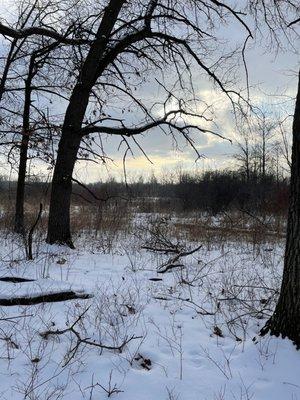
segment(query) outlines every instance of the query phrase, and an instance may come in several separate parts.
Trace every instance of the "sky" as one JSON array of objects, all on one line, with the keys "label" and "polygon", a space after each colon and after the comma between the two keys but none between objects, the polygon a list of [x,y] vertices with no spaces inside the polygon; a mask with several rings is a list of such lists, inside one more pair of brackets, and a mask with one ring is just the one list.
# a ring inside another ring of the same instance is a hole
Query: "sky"
[{"label": "sky", "polygon": [[[199,80],[196,85],[200,88],[197,93],[200,98],[212,100],[215,106],[216,121],[223,136],[232,140],[232,144],[228,141],[209,134],[199,134],[195,139],[197,149],[202,156],[199,160],[190,146],[182,143],[179,150],[170,137],[166,137],[160,131],[152,131],[139,138],[139,142],[145,150],[152,163],[148,161],[142,153],[136,147],[133,155],[129,155],[126,160],[127,175],[133,180],[142,175],[148,177],[154,173],[156,176],[173,174],[181,170],[185,170],[196,173],[213,169],[221,169],[233,167],[235,163],[233,156],[237,151],[237,141],[239,141],[239,133],[232,115],[230,103],[223,98],[217,90],[209,87],[206,81]],[[296,94],[297,82],[297,69],[299,65],[299,56],[288,53],[274,55],[257,46],[247,54],[247,61],[251,86],[250,93],[257,105],[266,105],[274,114],[281,113],[284,118],[285,112],[292,113],[294,105],[294,98]],[[108,172],[102,165],[89,164],[82,162],[78,164],[76,170],[77,175],[86,181],[95,181],[100,180],[104,177],[115,177],[122,180],[123,174],[123,151],[118,149],[119,141],[113,137],[109,137],[105,143],[105,148],[108,155],[113,158],[114,162],[109,164]],[[291,97],[287,104],[282,105],[282,95]]]},{"label": "sky", "polygon": [[[187,170],[191,172],[199,172],[217,168],[221,169],[231,167],[234,163],[233,156],[237,151],[237,142],[239,138],[239,133],[233,117],[230,103],[200,74],[195,73],[195,79],[194,84],[198,97],[214,104],[215,114],[215,121],[218,126],[218,132],[233,142],[208,134],[198,134],[194,136],[196,149],[201,155],[200,159],[190,146],[180,139],[175,143],[171,137],[163,135],[159,130],[153,130],[138,138],[139,143],[146,153],[147,157],[133,144],[133,154],[128,153],[125,163],[127,179],[136,179],[141,175],[147,177],[153,174],[160,176],[166,174],[173,174],[180,170]],[[262,43],[250,44],[250,48],[246,54],[247,67],[249,74],[250,94],[252,99],[258,105],[266,105],[273,113],[281,108],[280,113],[292,113],[293,107],[293,99],[297,85],[297,71],[299,67],[299,55],[288,51],[275,54]],[[74,174],[79,179],[86,182],[92,182],[113,177],[117,179],[124,179],[124,146],[119,148],[120,140],[114,137],[103,138],[106,155],[113,160],[105,165],[85,162],[81,161],[77,163]],[[31,163],[29,172],[35,174],[39,173],[48,174],[48,170],[44,165]],[[153,85],[149,84],[143,87],[144,94],[154,98],[158,95],[157,90]],[[0,160],[0,173],[7,175],[11,172],[3,157]],[[239,36],[241,31],[234,26],[227,31],[227,35]],[[8,9],[9,0],[0,0],[0,10]],[[282,95],[292,97],[289,102],[282,106]]]}]

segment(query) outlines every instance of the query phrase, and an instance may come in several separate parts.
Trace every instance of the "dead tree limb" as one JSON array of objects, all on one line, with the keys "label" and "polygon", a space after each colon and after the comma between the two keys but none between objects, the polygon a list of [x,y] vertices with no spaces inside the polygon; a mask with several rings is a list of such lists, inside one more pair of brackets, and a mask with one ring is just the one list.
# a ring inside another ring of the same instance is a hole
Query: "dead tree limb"
[{"label": "dead tree limb", "polygon": [[48,330],[39,334],[44,339],[48,339],[52,335],[62,335],[70,331],[76,338],[76,344],[69,350],[66,361],[64,365],[65,366],[73,359],[80,345],[83,344],[96,347],[105,350],[116,351],[122,353],[126,345],[133,340],[142,338],[142,336],[137,336],[133,335],[129,337],[125,337],[121,344],[114,346],[106,345],[100,342],[93,341],[89,338],[82,338],[79,332],[75,328],[77,324],[81,321],[84,315],[85,315],[89,308],[87,308],[73,323],[70,327],[62,330],[56,329],[58,330]]},{"label": "dead tree limb", "polygon": [[200,246],[188,251],[181,251],[173,257],[172,257],[158,269],[158,273],[164,273],[174,268],[181,267],[181,268],[184,267],[184,264],[178,262],[183,257],[185,257],[194,253],[198,251],[202,246],[201,244]]}]

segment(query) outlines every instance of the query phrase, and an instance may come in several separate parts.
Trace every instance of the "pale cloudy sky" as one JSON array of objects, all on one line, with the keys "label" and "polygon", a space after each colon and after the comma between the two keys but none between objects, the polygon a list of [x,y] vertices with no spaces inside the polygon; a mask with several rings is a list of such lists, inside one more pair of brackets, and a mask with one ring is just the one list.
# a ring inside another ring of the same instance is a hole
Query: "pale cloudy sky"
[{"label": "pale cloudy sky", "polygon": [[[233,164],[232,156],[236,151],[236,142],[239,136],[232,114],[230,103],[217,91],[212,88],[208,88],[208,82],[199,80],[196,85],[199,89],[198,94],[201,99],[213,101],[215,108],[216,122],[222,135],[232,140],[232,143],[209,134],[200,134],[194,135],[196,148],[204,156],[196,162],[196,155],[189,145],[181,141],[178,147],[170,137],[166,137],[159,131],[152,131],[139,138],[139,142],[143,147],[153,164],[151,164],[135,146],[134,156],[128,155],[126,165],[128,176],[134,178],[142,174],[148,176],[154,172],[157,176],[162,173],[172,173],[180,168],[192,171],[201,171],[213,168],[226,168]],[[258,47],[248,52],[247,59],[250,78],[251,94],[257,105],[266,105],[277,114],[292,113],[294,105],[293,99],[297,86],[297,72],[299,65],[299,57],[294,54],[278,54],[275,58],[274,54],[270,54]],[[109,172],[101,165],[81,163],[77,165],[76,172],[81,179],[97,181],[105,176],[123,177],[123,149],[118,150],[119,140],[110,136],[105,144],[105,148],[108,155],[113,158],[114,162],[109,164]],[[282,95],[291,97],[288,103]],[[204,89],[200,90],[203,84]]]},{"label": "pale cloudy sky", "polygon": [[[195,84],[199,97],[205,101],[213,103],[215,108],[215,120],[218,125],[218,132],[232,140],[232,145],[230,142],[209,134],[200,134],[194,135],[197,150],[204,156],[196,161],[196,155],[189,145],[180,140],[178,145],[169,137],[156,130],[147,133],[142,137],[138,138],[139,142],[145,150],[153,164],[148,161],[138,148],[133,145],[134,155],[129,154],[126,160],[127,175],[133,179],[142,174],[148,176],[153,173],[157,175],[167,173],[173,173],[180,169],[184,169],[192,171],[201,171],[209,169],[230,167],[234,162],[231,156],[236,153],[236,142],[239,136],[232,113],[230,102],[217,90],[213,89],[207,81],[200,76]],[[250,93],[253,100],[257,105],[265,105],[276,114],[292,113],[294,105],[293,98],[296,94],[298,69],[300,64],[299,55],[288,52],[275,54],[270,52],[261,45],[257,44],[254,48],[250,49],[246,55],[249,74]],[[108,155],[113,158],[114,163],[110,163],[108,169],[100,165],[78,163],[76,170],[77,175],[82,179],[96,181],[108,176],[123,177],[123,149],[118,150],[119,140],[113,137],[108,137],[105,148]],[[157,95],[151,92],[151,84],[147,89],[150,95]],[[288,103],[282,95],[291,97]]]},{"label": "pale cloudy sky", "polygon": [[[195,171],[206,170],[212,168],[224,168],[232,164],[232,156],[236,151],[235,143],[238,138],[238,133],[232,117],[230,103],[201,76],[196,74],[194,85],[196,87],[198,98],[214,103],[215,113],[215,120],[218,125],[218,131],[224,136],[233,140],[233,145],[228,141],[221,139],[209,134],[198,134],[194,136],[196,149],[204,156],[195,163],[196,155],[191,148],[184,141],[179,139],[177,143],[157,130],[153,130],[138,138],[140,144],[147,154],[152,163],[148,161],[138,148],[133,144],[133,154],[128,154],[126,161],[126,168],[129,179],[144,175],[167,173],[173,173],[180,168]],[[246,53],[246,57],[249,74],[249,80],[252,96],[258,105],[267,104],[276,111],[276,107],[269,104],[274,103],[282,103],[282,95],[294,97],[297,84],[297,71],[299,67],[299,55],[289,52],[275,54],[270,52],[265,48],[264,43],[258,43]],[[75,175],[84,181],[95,181],[112,176],[122,180],[123,174],[123,163],[124,147],[119,149],[119,138],[109,137],[104,140],[106,154],[114,160],[106,166],[101,164],[97,165],[93,163],[78,162],[76,166]],[[144,89],[150,97],[156,98],[157,93],[155,88],[149,83]],[[31,163],[31,172],[36,173],[40,171],[45,174],[46,170],[43,165]],[[293,111],[293,101],[281,106],[283,114]],[[3,157],[1,161],[1,171],[7,175],[11,171]],[[9,0],[0,0],[0,11],[7,8]],[[233,28],[228,34],[239,35],[240,31]]]}]

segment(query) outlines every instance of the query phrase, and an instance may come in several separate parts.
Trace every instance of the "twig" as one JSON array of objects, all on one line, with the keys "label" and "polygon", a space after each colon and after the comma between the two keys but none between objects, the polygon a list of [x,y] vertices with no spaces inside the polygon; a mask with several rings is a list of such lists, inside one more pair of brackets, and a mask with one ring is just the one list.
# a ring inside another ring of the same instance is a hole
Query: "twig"
[{"label": "twig", "polygon": [[38,214],[36,219],[29,232],[28,237],[27,245],[28,251],[28,260],[33,260],[32,247],[32,239],[34,231],[41,217],[43,209],[43,206],[41,202]]}]

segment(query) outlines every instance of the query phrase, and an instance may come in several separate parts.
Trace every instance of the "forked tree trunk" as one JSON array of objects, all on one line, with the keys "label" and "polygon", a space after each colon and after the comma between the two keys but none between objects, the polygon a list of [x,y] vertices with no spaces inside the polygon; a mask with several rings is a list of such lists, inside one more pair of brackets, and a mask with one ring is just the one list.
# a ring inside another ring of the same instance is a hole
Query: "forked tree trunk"
[{"label": "forked tree trunk", "polygon": [[18,172],[17,188],[16,199],[15,212],[14,231],[20,234],[24,234],[25,229],[24,226],[24,210],[25,190],[25,186],[27,163],[27,158],[28,148],[30,137],[30,109],[31,103],[32,81],[34,74],[34,59],[35,58],[31,57],[29,65],[28,75],[25,81],[25,94],[23,114],[22,131],[22,138],[20,148],[20,154]]},{"label": "forked tree trunk", "polygon": [[286,245],[283,276],[279,299],[273,315],[262,330],[261,333],[263,335],[269,332],[274,335],[278,336],[287,337],[293,341],[299,349],[300,347],[300,70],[299,77],[295,111],[293,125],[293,139],[292,156],[289,211],[288,216]]},{"label": "forked tree trunk", "polygon": [[111,0],[106,8],[96,36],[97,38],[91,46],[81,71],[80,76],[71,96],[66,113],[61,135],[53,177],[51,195],[49,215],[47,243],[53,244],[65,244],[73,248],[70,226],[70,208],[72,189],[72,176],[81,140],[81,130],[91,91],[101,71],[100,63],[106,48],[107,41],[115,25],[122,7],[126,0]]}]

